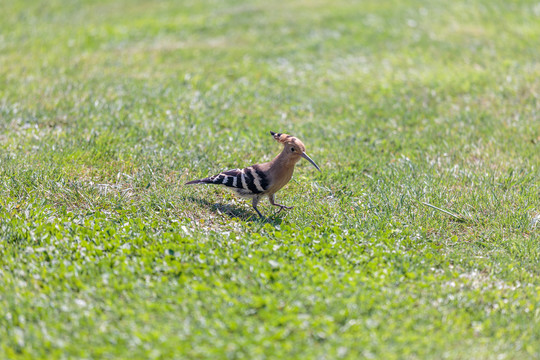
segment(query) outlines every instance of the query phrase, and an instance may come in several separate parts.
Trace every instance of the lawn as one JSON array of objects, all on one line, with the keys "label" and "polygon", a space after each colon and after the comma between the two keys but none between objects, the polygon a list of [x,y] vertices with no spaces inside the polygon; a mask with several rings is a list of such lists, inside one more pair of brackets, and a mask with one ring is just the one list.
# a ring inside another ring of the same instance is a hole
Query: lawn
[{"label": "lawn", "polygon": [[[270,359],[531,359],[540,357],[540,6],[539,1],[428,1],[410,0],[174,1],[9,0],[0,2],[0,359]],[[323,171],[319,173],[304,159],[297,166],[293,180],[277,194],[277,201],[296,208],[279,213],[265,199],[258,207],[268,218],[260,221],[248,202],[217,186],[182,186],[186,181],[272,159],[281,149],[269,134],[270,130],[299,136]]]}]

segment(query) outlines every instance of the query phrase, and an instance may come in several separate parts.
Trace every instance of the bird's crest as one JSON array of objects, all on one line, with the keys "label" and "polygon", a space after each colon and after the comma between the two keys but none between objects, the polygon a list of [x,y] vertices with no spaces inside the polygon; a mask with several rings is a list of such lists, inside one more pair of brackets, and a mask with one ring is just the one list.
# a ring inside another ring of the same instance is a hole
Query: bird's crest
[{"label": "bird's crest", "polygon": [[305,149],[305,147],[303,143],[297,138],[293,136],[286,134],[282,133],[278,133],[271,131],[270,132],[271,134],[275,140],[283,144],[294,144],[299,146]]},{"label": "bird's crest", "polygon": [[276,141],[283,143],[288,142],[294,138],[293,136],[282,133],[278,133],[271,131],[270,132],[270,133]]}]

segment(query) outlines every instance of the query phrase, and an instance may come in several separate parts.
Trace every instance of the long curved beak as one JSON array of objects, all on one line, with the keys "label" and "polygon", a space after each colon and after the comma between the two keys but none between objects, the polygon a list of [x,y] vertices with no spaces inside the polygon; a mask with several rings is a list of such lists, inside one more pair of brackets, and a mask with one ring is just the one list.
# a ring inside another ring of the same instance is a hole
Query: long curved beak
[{"label": "long curved beak", "polygon": [[309,161],[318,171],[321,171],[317,164],[304,152],[303,152],[301,156],[305,159]]}]

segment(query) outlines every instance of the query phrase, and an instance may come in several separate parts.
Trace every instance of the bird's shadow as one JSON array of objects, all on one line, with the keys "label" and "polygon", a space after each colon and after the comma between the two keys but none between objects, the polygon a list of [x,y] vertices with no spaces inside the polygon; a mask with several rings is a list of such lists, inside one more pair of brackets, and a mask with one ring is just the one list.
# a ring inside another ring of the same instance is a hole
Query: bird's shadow
[{"label": "bird's shadow", "polygon": [[280,216],[277,216],[277,214],[266,217],[262,219],[256,214],[255,210],[249,211],[243,208],[239,207],[235,205],[214,203],[202,198],[197,198],[192,196],[188,196],[182,199],[184,200],[197,205],[206,207],[210,210],[216,214],[223,214],[227,216],[232,219],[237,218],[247,222],[260,223],[268,223],[273,225],[277,225],[281,224],[282,220]]}]

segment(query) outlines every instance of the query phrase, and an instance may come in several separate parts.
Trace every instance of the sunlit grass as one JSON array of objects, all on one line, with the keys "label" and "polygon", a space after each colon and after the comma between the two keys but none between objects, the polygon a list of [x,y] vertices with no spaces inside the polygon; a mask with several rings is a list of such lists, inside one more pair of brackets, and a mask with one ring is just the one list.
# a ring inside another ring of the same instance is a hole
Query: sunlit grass
[{"label": "sunlit grass", "polygon": [[[311,1],[273,2],[208,1],[110,2],[11,1],[0,4],[0,156],[0,353],[2,358],[317,358],[452,358],[537,358],[540,353],[539,276],[540,148],[538,39],[540,9],[536,2]],[[281,150],[267,131],[287,132],[301,138],[323,171],[319,174],[306,162],[299,163],[293,181],[276,195],[281,203],[296,208],[279,214],[264,200],[259,207],[268,220],[260,222],[249,203],[218,187],[183,187],[185,181],[270,159]]]}]

